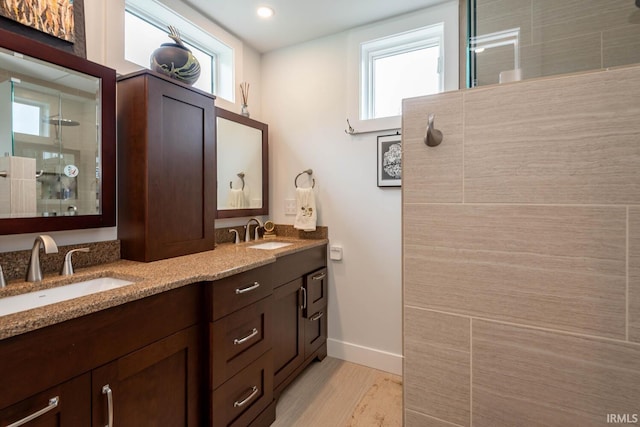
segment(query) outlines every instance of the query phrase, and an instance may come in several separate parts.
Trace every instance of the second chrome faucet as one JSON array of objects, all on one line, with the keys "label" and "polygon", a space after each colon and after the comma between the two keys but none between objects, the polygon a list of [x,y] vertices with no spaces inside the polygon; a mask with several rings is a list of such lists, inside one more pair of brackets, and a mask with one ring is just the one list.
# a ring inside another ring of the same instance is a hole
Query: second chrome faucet
[{"label": "second chrome faucet", "polygon": [[254,239],[257,240],[259,239],[259,229],[263,227],[263,225],[261,221],[257,218],[253,217],[248,220],[248,221],[245,227],[245,242],[249,242],[251,240],[250,235],[250,227],[252,222],[256,222],[257,225],[255,229]]}]

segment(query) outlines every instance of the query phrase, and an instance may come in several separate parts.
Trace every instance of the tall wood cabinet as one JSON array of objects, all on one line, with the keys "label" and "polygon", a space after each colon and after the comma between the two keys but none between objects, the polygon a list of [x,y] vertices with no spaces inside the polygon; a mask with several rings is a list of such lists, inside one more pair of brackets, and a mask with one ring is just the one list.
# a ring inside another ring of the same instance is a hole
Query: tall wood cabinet
[{"label": "tall wood cabinet", "polygon": [[214,220],[216,209],[216,178],[215,119],[214,96],[148,70],[122,76],[117,83],[118,155],[118,233],[123,258],[146,262],[214,249]]}]

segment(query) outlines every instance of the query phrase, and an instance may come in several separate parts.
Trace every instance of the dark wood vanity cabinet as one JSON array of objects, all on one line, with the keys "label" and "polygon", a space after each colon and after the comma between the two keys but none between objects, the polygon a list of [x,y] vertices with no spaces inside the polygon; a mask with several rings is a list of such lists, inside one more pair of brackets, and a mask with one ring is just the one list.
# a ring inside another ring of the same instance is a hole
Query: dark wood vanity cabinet
[{"label": "dark wood vanity cabinet", "polygon": [[28,426],[107,426],[111,412],[115,426],[157,426],[267,427],[274,421],[277,398],[285,387],[311,362],[326,356],[327,300],[326,247],[322,245],[277,258],[276,262],[211,282],[192,284],[0,341],[0,376],[3,386],[0,395],[0,425],[9,425],[33,414],[37,415]]},{"label": "dark wood vanity cabinet", "polygon": [[207,286],[207,300],[209,321],[210,419],[212,427],[269,426],[275,419],[275,402],[273,396],[273,360],[272,356],[273,328],[273,264],[213,282]]},{"label": "dark wood vanity cabinet", "polygon": [[326,267],[326,247],[323,246],[280,258],[276,264],[276,281],[279,285],[274,290],[274,344],[273,348],[274,368],[274,390],[276,399],[285,387],[310,363],[316,359],[322,360],[326,355],[327,323],[327,287],[328,283]]},{"label": "dark wood vanity cabinet", "polygon": [[117,84],[118,162],[118,236],[121,241],[122,258],[146,262],[214,249],[214,220],[216,212],[216,198],[215,97],[158,74],[145,70],[119,78]]},{"label": "dark wood vanity cabinet", "polygon": [[38,415],[26,426],[107,426],[109,419],[109,396],[106,386],[111,392],[111,407],[115,425],[126,426],[163,425],[180,426],[202,426],[205,422],[203,392],[204,363],[201,358],[203,341],[201,308],[202,288],[199,283],[129,303],[4,340],[0,342],[0,375],[3,385],[0,395],[0,425],[8,425],[34,414]]}]

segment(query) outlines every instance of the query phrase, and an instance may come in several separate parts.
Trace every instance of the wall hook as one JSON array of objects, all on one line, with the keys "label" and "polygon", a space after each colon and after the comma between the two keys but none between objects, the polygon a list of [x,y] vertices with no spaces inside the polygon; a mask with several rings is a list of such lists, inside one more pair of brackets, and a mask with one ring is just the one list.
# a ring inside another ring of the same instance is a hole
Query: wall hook
[{"label": "wall hook", "polygon": [[348,129],[345,129],[345,133],[350,134],[348,135],[352,135],[356,133],[357,133],[355,129],[351,126],[348,118],[345,120],[347,121]]},{"label": "wall hook", "polygon": [[428,124],[424,141],[427,146],[433,147],[437,146],[442,142],[443,138],[443,133],[439,130],[435,129],[434,124],[435,114],[430,113],[428,117]]}]

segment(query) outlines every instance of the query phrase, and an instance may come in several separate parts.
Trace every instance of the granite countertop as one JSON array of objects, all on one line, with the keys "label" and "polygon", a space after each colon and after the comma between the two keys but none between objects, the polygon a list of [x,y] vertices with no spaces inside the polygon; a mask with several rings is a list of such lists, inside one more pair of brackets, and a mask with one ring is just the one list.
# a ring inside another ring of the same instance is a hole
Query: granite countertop
[{"label": "granite countertop", "polygon": [[266,250],[249,247],[269,240],[237,244],[226,243],[217,245],[215,250],[147,263],[124,260],[78,270],[71,278],[55,275],[45,275],[44,281],[33,283],[15,281],[9,282],[6,288],[0,290],[0,298],[59,286],[99,277],[116,277],[136,282],[130,285],[0,317],[0,339],[4,339],[139,299],[197,282],[217,280],[264,265],[275,262],[277,258],[286,255],[327,244],[328,239],[296,239],[279,237],[277,241],[288,242],[293,244],[282,248]]}]

